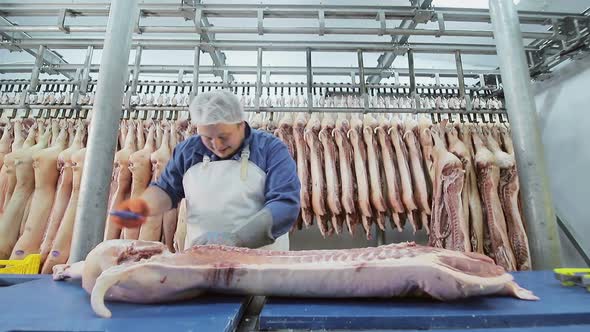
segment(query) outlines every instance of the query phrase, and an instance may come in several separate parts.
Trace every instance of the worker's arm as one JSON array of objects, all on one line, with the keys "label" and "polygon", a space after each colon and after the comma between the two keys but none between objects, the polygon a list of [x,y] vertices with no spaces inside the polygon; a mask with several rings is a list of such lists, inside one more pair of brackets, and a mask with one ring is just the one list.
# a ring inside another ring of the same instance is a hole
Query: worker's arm
[{"label": "worker's arm", "polygon": [[266,171],[267,175],[265,185],[265,205],[260,211],[232,232],[237,238],[239,246],[255,248],[271,244],[279,237],[288,232],[296,221],[300,210],[300,182],[297,174],[296,163],[290,155],[285,144],[277,139],[272,141],[266,153]]},{"label": "worker's arm", "polygon": [[110,217],[111,221],[117,224],[121,227],[138,227],[146,221],[148,216],[152,216],[161,214],[177,206],[179,201],[184,197],[184,192],[182,182],[185,164],[183,154],[184,142],[178,145],[174,150],[173,155],[160,177],[148,187],[140,197],[132,198],[124,201],[115,208],[119,212],[131,211],[137,216],[118,215]]},{"label": "worker's arm", "polygon": [[168,193],[159,187],[154,185],[147,188],[141,196],[141,198],[147,202],[149,216],[153,216],[162,214],[172,208],[172,201]]}]

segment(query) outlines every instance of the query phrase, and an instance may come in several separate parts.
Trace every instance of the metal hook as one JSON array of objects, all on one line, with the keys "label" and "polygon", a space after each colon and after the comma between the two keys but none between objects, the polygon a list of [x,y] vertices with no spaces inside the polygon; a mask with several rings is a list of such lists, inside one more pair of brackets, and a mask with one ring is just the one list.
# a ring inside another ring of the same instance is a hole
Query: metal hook
[{"label": "metal hook", "polygon": [[28,118],[31,112],[31,109],[29,107],[25,106],[25,113],[20,117],[24,119],[24,118]]},{"label": "metal hook", "polygon": [[12,113],[9,115],[6,116],[11,120],[16,118],[17,114],[17,109],[12,109]]},{"label": "metal hook", "polygon": [[46,111],[43,115],[44,120],[45,119],[49,119],[51,115],[51,109],[46,109]]}]

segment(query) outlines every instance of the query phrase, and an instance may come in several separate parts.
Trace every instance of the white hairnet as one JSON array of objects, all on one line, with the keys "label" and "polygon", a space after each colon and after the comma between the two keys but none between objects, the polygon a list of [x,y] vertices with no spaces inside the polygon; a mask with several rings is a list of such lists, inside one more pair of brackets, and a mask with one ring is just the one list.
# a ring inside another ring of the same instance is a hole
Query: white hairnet
[{"label": "white hairnet", "polygon": [[198,94],[196,98],[192,102],[189,107],[189,111],[191,116],[191,122],[195,123],[198,125],[208,125],[222,123],[230,124],[237,123],[245,120],[245,114],[238,98],[230,91],[219,89]]}]

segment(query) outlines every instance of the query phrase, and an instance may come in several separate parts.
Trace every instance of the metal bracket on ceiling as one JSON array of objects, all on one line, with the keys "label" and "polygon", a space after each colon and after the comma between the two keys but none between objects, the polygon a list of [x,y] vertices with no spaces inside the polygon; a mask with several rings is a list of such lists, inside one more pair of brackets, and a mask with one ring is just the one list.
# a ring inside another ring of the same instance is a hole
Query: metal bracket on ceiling
[{"label": "metal bracket on ceiling", "polygon": [[64,8],[60,10],[60,13],[58,17],[58,21],[57,23],[58,29],[67,34],[71,33],[70,32],[70,28],[65,26],[65,19],[67,14],[68,16],[69,10],[66,8]]},{"label": "metal bracket on ceiling", "polygon": [[4,33],[0,34],[2,37],[0,41],[0,48],[4,48],[10,51],[11,52],[20,52],[24,50],[21,47],[17,46],[20,42],[20,40],[9,36],[7,33]]},{"label": "metal bracket on ceiling", "polygon": [[438,32],[436,35],[437,38],[442,36],[441,35],[445,32],[446,29],[445,24],[444,17],[443,13],[439,12],[437,14],[436,12],[439,28]]},{"label": "metal bracket on ceiling", "polygon": [[264,10],[262,9],[258,9],[257,14],[257,25],[258,35],[263,35],[264,33],[263,24],[264,14]]},{"label": "metal bracket on ceiling", "polygon": [[223,84],[224,88],[228,88],[229,87],[231,82],[230,77],[229,71],[228,69],[224,69],[223,72]]},{"label": "metal bracket on ceiling", "polygon": [[319,27],[319,35],[322,36],[324,35],[325,31],[325,14],[323,9],[321,9],[318,11]]},{"label": "metal bracket on ceiling", "polygon": [[180,10],[185,20],[185,21],[192,20],[195,18],[195,9],[197,6],[197,4],[195,0],[181,0]]},{"label": "metal bracket on ceiling", "polygon": [[483,89],[487,89],[487,85],[485,79],[484,74],[478,74],[479,78],[480,90]]},{"label": "metal bracket on ceiling", "polygon": [[143,29],[144,28],[140,27],[140,21],[142,17],[143,15],[144,17],[144,13],[142,9],[139,9],[136,18],[134,28],[134,32],[138,34],[142,34],[143,33]]},{"label": "metal bracket on ceiling", "polygon": [[409,47],[406,45],[404,46],[400,45],[399,45],[395,47],[395,49],[391,52],[397,56],[402,56],[406,54],[409,50]]},{"label": "metal bracket on ceiling", "polygon": [[427,23],[431,21],[435,15],[435,12],[432,10],[427,10],[419,9],[418,11],[417,9],[414,18],[414,22],[419,24],[422,23],[422,24]]},{"label": "metal bracket on ceiling", "polygon": [[377,19],[380,23],[379,36],[383,36],[385,34],[386,30],[386,18],[385,13],[383,10],[379,10],[381,11],[378,11]]},{"label": "metal bracket on ceiling", "polygon": [[195,30],[198,34],[202,34],[203,33],[201,19],[202,21],[202,9],[198,8],[195,12],[194,22],[195,26]]}]

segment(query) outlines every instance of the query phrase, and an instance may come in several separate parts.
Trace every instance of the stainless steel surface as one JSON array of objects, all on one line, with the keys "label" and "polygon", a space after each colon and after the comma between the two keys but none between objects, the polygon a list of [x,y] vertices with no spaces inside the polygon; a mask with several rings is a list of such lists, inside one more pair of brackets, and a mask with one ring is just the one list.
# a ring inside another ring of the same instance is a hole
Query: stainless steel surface
[{"label": "stainless steel surface", "polygon": [[133,21],[128,18],[138,11],[137,0],[113,0],[109,17],[105,45],[101,59],[101,67],[99,75],[93,118],[90,124],[84,171],[82,177],[72,242],[70,262],[77,262],[85,259],[88,252],[103,240],[105,222],[107,215],[107,205],[119,124],[121,107],[131,45],[131,36],[133,29]]},{"label": "stainless steel surface", "polygon": [[490,0],[489,4],[498,52],[506,102],[511,125],[520,182],[520,188],[522,196],[524,218],[527,224],[527,232],[534,269],[551,269],[559,266],[561,261],[561,249],[556,220],[547,174],[543,148],[539,129],[535,103],[531,89],[531,85],[516,10],[512,0]]}]

